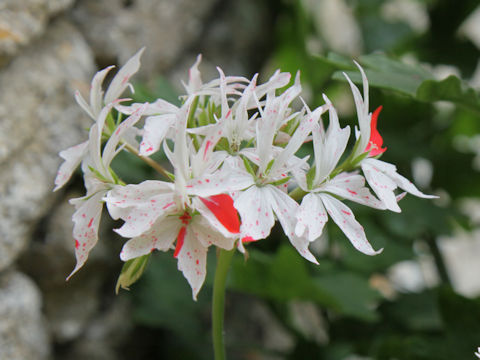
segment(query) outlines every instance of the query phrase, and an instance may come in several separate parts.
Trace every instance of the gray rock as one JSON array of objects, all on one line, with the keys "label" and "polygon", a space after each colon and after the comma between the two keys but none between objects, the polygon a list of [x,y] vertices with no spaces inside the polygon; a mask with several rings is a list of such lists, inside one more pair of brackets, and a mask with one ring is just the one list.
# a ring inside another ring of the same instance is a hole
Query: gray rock
[{"label": "gray rock", "polygon": [[19,360],[40,360],[49,358],[50,352],[50,345],[48,332],[45,326],[41,313],[41,297],[39,291],[31,280],[23,274],[16,272],[8,272],[0,275],[0,359]]},{"label": "gray rock", "polygon": [[[106,279],[110,280],[118,272],[121,262],[118,257],[119,249],[112,249],[109,245],[111,227],[101,226],[100,241],[91,253],[85,266],[67,282],[66,277],[73,269],[75,264],[74,245],[72,234],[73,224],[71,218],[75,208],[66,201],[70,198],[78,197],[83,194],[68,192],[63,201],[53,208],[42,224],[41,229],[28,248],[19,260],[20,269],[28,274],[36,281],[44,296],[44,311],[49,324],[53,339],[57,343],[63,343],[74,340],[83,335],[93,319],[97,318],[102,297],[102,290],[105,286]],[[114,298],[114,284],[110,284],[108,294]],[[116,261],[116,270],[109,266]],[[102,225],[112,225],[105,221],[102,221]]]},{"label": "gray rock", "polygon": [[40,35],[45,31],[48,19],[53,15],[67,8],[73,4],[73,0],[5,0],[0,3],[0,56],[10,56],[15,54],[22,45],[26,45],[34,38]]},{"label": "gray rock", "polygon": [[80,28],[92,47],[97,58],[106,65],[113,63],[122,64],[140,48],[146,46],[147,50],[142,57],[142,66],[140,73],[145,77],[153,71],[162,71],[174,64],[183,52],[200,37],[205,17],[216,2],[216,0],[159,0],[155,1],[147,0],[106,0],[102,1],[92,0],[84,0],[79,2],[72,12],[73,19]]},{"label": "gray rock", "polygon": [[52,193],[53,183],[57,168],[61,159],[57,156],[59,151],[83,140],[86,136],[84,129],[88,123],[73,99],[74,88],[88,88],[94,69],[93,57],[88,46],[74,27],[64,22],[55,22],[43,38],[27,48],[0,73],[0,199],[0,271],[9,266],[26,246],[27,239],[37,221],[45,214],[54,198]]}]

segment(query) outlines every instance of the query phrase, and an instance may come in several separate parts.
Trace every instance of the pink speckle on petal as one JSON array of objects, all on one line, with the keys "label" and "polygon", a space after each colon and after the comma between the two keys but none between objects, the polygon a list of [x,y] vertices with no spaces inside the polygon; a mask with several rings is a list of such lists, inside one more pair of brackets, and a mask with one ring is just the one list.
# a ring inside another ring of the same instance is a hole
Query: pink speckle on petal
[{"label": "pink speckle on petal", "polygon": [[94,219],[93,217],[92,217],[89,222],[88,224],[88,228],[90,228],[92,226]]}]

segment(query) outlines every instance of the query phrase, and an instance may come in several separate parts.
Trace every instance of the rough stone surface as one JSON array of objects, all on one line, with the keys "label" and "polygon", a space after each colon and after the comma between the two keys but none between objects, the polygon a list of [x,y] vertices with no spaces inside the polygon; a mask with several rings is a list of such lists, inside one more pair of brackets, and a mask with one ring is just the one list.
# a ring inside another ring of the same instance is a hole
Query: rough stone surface
[{"label": "rough stone surface", "polygon": [[19,360],[39,360],[48,359],[50,354],[49,336],[43,319],[41,313],[41,295],[37,288],[31,280],[23,274],[16,272],[7,272],[0,275],[0,359]]},{"label": "rough stone surface", "polygon": [[10,56],[15,54],[22,45],[26,45],[34,38],[40,35],[45,31],[48,19],[53,15],[67,8],[73,4],[73,0],[5,0],[0,3],[0,56]]},{"label": "rough stone surface", "polygon": [[[61,203],[54,207],[49,215],[39,226],[39,231],[29,247],[19,260],[20,268],[34,279],[37,283],[44,296],[44,309],[54,341],[60,344],[76,339],[84,333],[92,320],[97,317],[101,303],[101,293],[103,286],[108,287],[107,292],[112,298],[114,293],[114,284],[105,285],[119,270],[121,263],[118,257],[119,249],[111,249],[106,227],[102,227],[100,235],[100,241],[90,255],[89,260],[82,270],[67,282],[66,277],[73,269],[75,264],[74,243],[72,236],[73,224],[71,218],[75,209],[66,199],[82,196],[78,193],[69,192]],[[101,224],[106,225],[104,220]]]},{"label": "rough stone surface", "polygon": [[113,63],[122,64],[140,48],[146,46],[147,50],[142,57],[142,67],[139,73],[145,75],[164,70],[176,62],[181,53],[201,36],[203,20],[217,0],[159,0],[155,1],[147,0],[106,0],[102,1],[92,0],[78,1],[72,12],[72,17],[90,43],[98,59],[106,65]]},{"label": "rough stone surface", "polygon": [[13,262],[24,247],[35,222],[44,215],[54,197],[51,193],[55,174],[61,159],[57,156],[59,151],[83,140],[85,136],[84,127],[89,125],[73,99],[74,88],[86,88],[94,71],[93,57],[86,43],[74,27],[63,22],[55,22],[50,28],[43,39],[30,46],[11,62],[0,74],[0,199],[0,272]]}]

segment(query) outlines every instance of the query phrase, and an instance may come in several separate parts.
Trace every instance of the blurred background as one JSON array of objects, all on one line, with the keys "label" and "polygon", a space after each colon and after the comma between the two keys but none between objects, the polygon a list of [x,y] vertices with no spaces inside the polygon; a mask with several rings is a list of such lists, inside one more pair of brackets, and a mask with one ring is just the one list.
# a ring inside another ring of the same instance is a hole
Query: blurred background
[{"label": "blurred background", "polygon": [[[408,196],[401,202],[402,214],[377,211],[350,204],[375,248],[384,248],[384,253],[372,258],[356,252],[340,230],[332,225],[313,246],[321,265],[310,265],[293,250],[278,228],[270,238],[250,245],[248,262],[237,253],[229,277],[226,310],[226,340],[229,359],[330,359],[334,360],[399,359],[472,359],[480,341],[480,181],[480,6],[473,0],[117,0],[5,0],[0,3],[0,359],[73,359],[211,359],[210,298],[216,252],[210,251],[208,278],[196,302],[192,302],[190,287],[177,269],[171,253],[155,253],[143,277],[131,290],[114,295],[115,282],[122,265],[118,253],[124,241],[110,231],[116,225],[103,216],[99,242],[83,269],[66,283],[74,263],[70,198],[81,196],[85,190],[78,174],[62,192],[51,193],[61,150],[86,139],[89,121],[73,100],[75,88],[86,94],[95,71],[112,64],[121,65],[141,47],[146,46],[141,69],[134,79],[137,100],[142,101],[163,97],[176,103],[182,91],[180,84],[198,53],[204,54],[201,69],[205,81],[215,76],[217,64],[228,74],[251,76],[258,71],[263,82],[278,68],[294,73],[301,69],[304,99],[312,108],[323,104],[322,93],[326,93],[338,109],[342,124],[355,124],[356,118],[352,95],[340,71],[359,79],[352,58],[364,65],[371,84],[371,110],[383,105],[378,126],[388,150],[381,159],[396,164],[400,173],[414,181],[422,191],[440,196],[435,202]],[[155,176],[136,160],[125,155],[114,164],[124,180],[136,183]]]}]

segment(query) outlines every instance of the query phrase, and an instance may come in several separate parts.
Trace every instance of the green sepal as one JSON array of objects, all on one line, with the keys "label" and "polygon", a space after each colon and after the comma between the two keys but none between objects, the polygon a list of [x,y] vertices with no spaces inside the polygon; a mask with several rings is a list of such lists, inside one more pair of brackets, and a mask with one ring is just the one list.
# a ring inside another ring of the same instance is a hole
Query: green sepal
[{"label": "green sepal", "polygon": [[243,161],[245,167],[248,173],[250,173],[254,178],[256,175],[256,174],[249,159],[246,157],[242,155],[241,156],[241,157]]},{"label": "green sepal", "polygon": [[127,261],[123,266],[120,274],[117,281],[115,291],[117,295],[120,287],[125,290],[129,290],[129,286],[133,284],[140,278],[144,271],[148,262],[148,260],[151,254],[149,254],[132,259]]},{"label": "green sepal", "polygon": [[172,173],[165,170],[165,172],[169,179],[173,182],[175,182],[175,175]]},{"label": "green sepal", "polygon": [[295,117],[288,121],[286,125],[282,128],[282,131],[286,133],[291,136],[292,136],[298,127],[300,123],[300,122],[297,115]]},{"label": "green sepal", "polygon": [[276,186],[282,185],[283,184],[289,181],[292,178],[289,176],[286,177],[281,179],[273,182],[269,184]]},{"label": "green sepal", "polygon": [[103,176],[100,172],[91,166],[88,166],[89,170],[100,180],[103,182],[105,182],[110,183],[111,181]]},{"label": "green sepal", "polygon": [[193,128],[197,127],[197,124],[195,122],[195,113],[198,105],[199,99],[199,98],[197,95],[192,102],[191,106],[190,107],[187,122],[187,127],[189,128]]},{"label": "green sepal", "polygon": [[308,171],[306,175],[306,178],[307,188],[311,190],[313,187],[313,182],[315,177],[316,169],[315,171],[316,167],[314,166],[312,166]]},{"label": "green sepal", "polygon": [[106,120],[106,125],[109,132],[111,134],[113,133],[117,125],[113,117],[111,112],[107,115]]},{"label": "green sepal", "polygon": [[275,159],[272,159],[267,165],[267,166],[264,172],[265,175],[268,175],[274,163]]}]

